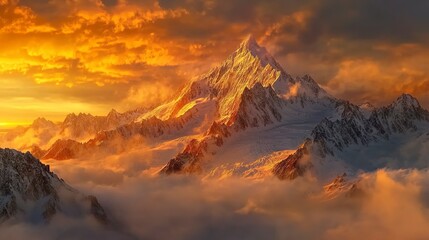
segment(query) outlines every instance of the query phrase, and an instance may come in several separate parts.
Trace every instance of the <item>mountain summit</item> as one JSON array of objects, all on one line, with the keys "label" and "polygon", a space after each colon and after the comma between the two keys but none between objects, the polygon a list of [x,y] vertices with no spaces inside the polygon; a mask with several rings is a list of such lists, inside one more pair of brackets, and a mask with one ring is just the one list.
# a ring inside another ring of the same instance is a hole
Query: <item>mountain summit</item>
[{"label": "mountain summit", "polygon": [[237,55],[239,55],[239,53],[245,53],[250,52],[252,56],[260,60],[262,65],[262,66],[266,66],[268,64],[272,67],[283,72],[284,72],[283,68],[277,62],[274,58],[267,50],[265,47],[261,47],[257,42],[253,35],[249,35],[240,45],[240,46],[236,51]]},{"label": "mountain summit", "polygon": [[[315,82],[310,82],[308,77],[295,79],[290,76],[264,47],[259,46],[255,39],[249,35],[228,58],[218,66],[212,69],[205,74],[195,78],[184,88],[179,96],[169,103],[161,106],[152,111],[145,114],[143,118],[148,118],[154,116],[160,119],[164,120],[172,118],[178,118],[193,110],[197,111],[202,105],[209,105],[211,101],[216,105],[214,121],[226,123],[231,123],[231,117],[236,114],[239,107],[242,101],[242,96],[246,89],[252,89],[257,83],[266,88],[273,88],[280,98],[302,98],[319,97],[315,92],[323,92]],[[321,97],[329,97],[325,94]]]}]

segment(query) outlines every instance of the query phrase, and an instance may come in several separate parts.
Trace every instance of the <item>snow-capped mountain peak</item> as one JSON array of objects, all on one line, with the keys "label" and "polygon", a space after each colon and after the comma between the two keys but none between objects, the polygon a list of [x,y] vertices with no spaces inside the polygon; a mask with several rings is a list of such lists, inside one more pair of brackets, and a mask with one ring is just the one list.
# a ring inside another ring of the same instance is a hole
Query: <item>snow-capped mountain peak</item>
[{"label": "snow-capped mountain peak", "polygon": [[375,107],[369,102],[365,102],[361,104],[360,103],[359,108],[360,108],[364,110],[371,110],[371,111],[375,109]]},{"label": "snow-capped mountain peak", "polygon": [[255,58],[259,59],[261,63],[264,67],[268,64],[272,67],[276,69],[284,72],[283,68],[280,65],[274,58],[267,50],[265,47],[261,47],[257,42],[253,35],[249,35],[243,42],[241,42],[240,46],[235,52],[232,56],[234,57],[241,56],[245,55],[245,54],[249,53]]},{"label": "snow-capped mountain peak", "polygon": [[250,34],[241,42],[240,47],[242,48],[244,47],[249,49],[256,48],[260,48],[260,47],[257,42],[255,38],[252,34]]},{"label": "snow-capped mountain peak", "polygon": [[207,103],[207,101],[215,101],[217,106],[217,117],[216,121],[225,123],[229,121],[231,117],[237,110],[241,101],[241,96],[246,88],[250,89],[254,87],[256,83],[260,83],[263,87],[274,86],[277,92],[277,87],[286,88],[295,82],[292,77],[284,71],[280,65],[264,47],[259,46],[255,39],[250,36],[242,42],[236,50],[223,61],[220,65],[212,69],[205,74],[195,78],[183,89],[180,95],[169,103],[161,106],[146,114],[143,118],[148,118],[154,116],[163,120],[180,117],[190,110],[199,108],[199,105]]},{"label": "snow-capped mountain peak", "polygon": [[40,128],[51,127],[56,124],[44,118],[40,118],[40,117],[36,119],[35,119],[31,125],[34,128],[38,129]]},{"label": "snow-capped mountain peak", "polygon": [[359,107],[362,112],[367,119],[375,109],[375,108],[372,104],[368,102],[365,102],[361,104],[360,103]]},{"label": "snow-capped mountain peak", "polygon": [[107,116],[109,117],[110,115],[111,117],[120,115],[121,114],[117,111],[115,110],[117,109],[112,109],[108,114]]},{"label": "snow-capped mountain peak", "polygon": [[397,98],[395,102],[393,102],[391,106],[397,111],[403,111],[409,109],[417,109],[421,108],[421,107],[417,99],[412,96],[413,95],[407,94],[403,94]]}]

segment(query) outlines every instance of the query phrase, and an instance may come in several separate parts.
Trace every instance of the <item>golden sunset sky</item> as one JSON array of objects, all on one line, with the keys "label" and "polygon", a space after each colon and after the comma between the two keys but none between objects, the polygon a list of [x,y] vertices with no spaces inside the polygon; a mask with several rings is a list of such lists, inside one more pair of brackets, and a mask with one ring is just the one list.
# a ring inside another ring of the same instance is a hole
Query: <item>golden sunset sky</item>
[{"label": "golden sunset sky", "polygon": [[419,99],[424,107],[429,107],[429,15],[426,11],[429,2],[416,0],[407,1],[341,0],[305,0],[301,1],[279,0],[100,0],[0,0],[0,128],[7,128],[22,124],[27,124],[37,117],[60,121],[70,112],[86,112],[98,115],[106,114],[112,108],[122,111],[141,106],[152,106],[164,101],[179,91],[181,86],[195,75],[202,73],[228,56],[248,34],[253,34],[258,41],[269,50],[291,75],[310,74],[334,96],[350,100],[358,104],[367,101],[380,105],[388,103],[404,92],[412,94]]}]

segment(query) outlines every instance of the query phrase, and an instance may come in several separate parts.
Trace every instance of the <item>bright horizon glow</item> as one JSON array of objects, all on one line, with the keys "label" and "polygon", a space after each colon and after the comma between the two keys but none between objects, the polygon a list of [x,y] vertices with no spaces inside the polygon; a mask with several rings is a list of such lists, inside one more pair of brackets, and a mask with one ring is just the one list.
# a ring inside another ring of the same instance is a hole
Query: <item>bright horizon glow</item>
[{"label": "bright horizon glow", "polygon": [[21,126],[26,127],[24,126],[28,126],[32,123],[30,122],[0,122],[0,131],[10,130],[11,129]]}]

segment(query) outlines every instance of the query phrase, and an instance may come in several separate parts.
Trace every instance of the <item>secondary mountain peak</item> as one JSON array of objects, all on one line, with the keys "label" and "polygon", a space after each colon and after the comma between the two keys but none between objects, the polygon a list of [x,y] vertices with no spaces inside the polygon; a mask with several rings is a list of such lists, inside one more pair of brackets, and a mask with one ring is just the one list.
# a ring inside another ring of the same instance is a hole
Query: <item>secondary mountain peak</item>
[{"label": "secondary mountain peak", "polygon": [[390,111],[395,114],[396,118],[403,119],[405,120],[411,118],[425,119],[429,119],[429,112],[421,107],[421,106],[418,100],[409,94],[403,94],[397,98],[392,104],[388,106],[387,110]]},{"label": "secondary mountain peak", "polygon": [[35,119],[31,125],[31,126],[35,128],[52,127],[53,124],[54,126],[54,123],[53,122],[41,117],[40,117],[36,119]]},{"label": "secondary mountain peak", "polygon": [[404,93],[396,99],[396,101],[392,104],[399,106],[408,107],[412,106],[416,108],[420,108],[420,104],[419,104],[418,100],[411,95],[406,93]]}]

